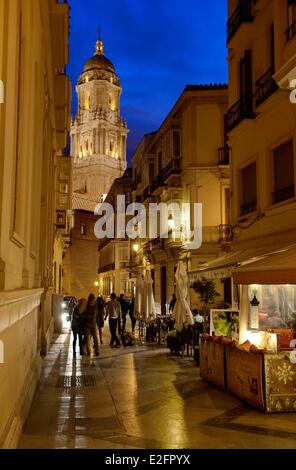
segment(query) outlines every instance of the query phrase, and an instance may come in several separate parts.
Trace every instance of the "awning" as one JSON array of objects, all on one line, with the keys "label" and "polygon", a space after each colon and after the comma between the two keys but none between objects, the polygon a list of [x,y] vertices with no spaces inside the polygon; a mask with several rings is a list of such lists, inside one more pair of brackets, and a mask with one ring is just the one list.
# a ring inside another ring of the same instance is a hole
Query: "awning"
[{"label": "awning", "polygon": [[270,254],[262,259],[248,263],[248,264],[233,270],[233,279],[235,284],[296,284],[296,245],[290,245],[279,252]]},{"label": "awning", "polygon": [[[296,252],[296,244],[283,244],[279,245],[259,247],[234,251],[202,265],[199,269],[189,272],[189,277],[190,281],[199,280],[203,278],[208,279],[219,279],[233,276],[234,282],[238,284],[262,283],[255,280],[250,281],[251,275],[246,273],[257,271],[260,272],[260,265],[262,271],[279,271],[278,267],[272,268],[276,260],[282,260],[282,271],[292,271],[283,273],[276,279],[288,279],[288,275],[291,280],[295,268],[296,271],[296,262],[291,266],[292,252]],[[269,284],[274,284],[274,279],[271,275]],[[288,251],[291,254],[285,256],[285,262],[283,257]],[[263,269],[262,264],[264,261],[267,263]],[[280,283],[293,283],[291,282],[277,282]],[[264,280],[265,282],[267,277],[265,274]],[[260,278],[258,274],[257,279]]]}]

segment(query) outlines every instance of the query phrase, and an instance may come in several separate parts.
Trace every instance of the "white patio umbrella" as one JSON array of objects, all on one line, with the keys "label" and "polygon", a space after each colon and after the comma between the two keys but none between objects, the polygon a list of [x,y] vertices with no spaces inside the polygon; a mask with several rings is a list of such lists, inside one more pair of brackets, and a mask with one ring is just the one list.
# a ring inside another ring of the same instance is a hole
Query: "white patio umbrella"
[{"label": "white patio umbrella", "polygon": [[178,264],[177,269],[175,276],[176,282],[176,301],[175,306],[173,312],[173,317],[175,320],[175,329],[180,332],[186,326],[194,324],[193,316],[187,301],[188,289],[188,278],[186,270],[183,262],[179,260]]},{"label": "white patio umbrella", "polygon": [[144,320],[148,320],[152,319],[156,317],[155,303],[153,291],[153,281],[151,275],[151,271],[147,269],[144,279],[143,291],[142,302],[142,307],[141,312],[143,321]]},{"label": "white patio umbrella", "polygon": [[136,280],[135,299],[135,317],[139,319],[141,314],[142,306],[143,286],[143,279],[142,274],[138,274],[137,281]]}]

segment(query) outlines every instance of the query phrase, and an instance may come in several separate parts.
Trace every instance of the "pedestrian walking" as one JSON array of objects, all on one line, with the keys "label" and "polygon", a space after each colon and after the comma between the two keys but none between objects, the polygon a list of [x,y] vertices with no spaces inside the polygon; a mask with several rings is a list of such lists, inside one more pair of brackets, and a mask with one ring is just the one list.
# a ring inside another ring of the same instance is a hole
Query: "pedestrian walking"
[{"label": "pedestrian walking", "polygon": [[102,335],[104,326],[105,308],[105,302],[101,295],[99,295],[96,301],[98,308],[97,324],[99,331],[100,343],[103,344],[103,340]]},{"label": "pedestrian walking", "polygon": [[80,355],[84,354],[83,348],[84,344],[84,335],[86,316],[86,307],[87,303],[86,299],[80,299],[77,305],[74,309],[72,316],[71,327],[73,335],[73,358],[77,357],[76,356],[76,352],[77,336],[79,339],[79,343]]},{"label": "pedestrian walking", "polygon": [[99,344],[97,331],[97,327],[98,307],[96,301],[95,295],[90,293],[88,300],[86,308],[86,324],[85,331],[86,341],[87,353],[89,356],[91,351],[90,342],[92,336],[94,341],[95,356],[99,356]]},{"label": "pedestrian walking", "polygon": [[135,298],[132,298],[132,299],[129,305],[129,314],[132,326],[132,332],[134,335],[135,331],[136,321],[137,321],[135,315]]},{"label": "pedestrian walking", "polygon": [[169,313],[173,313],[174,308],[176,303],[176,295],[174,294],[173,293],[172,298],[169,305]]},{"label": "pedestrian walking", "polygon": [[115,341],[115,347],[120,347],[121,345],[116,333],[118,324],[120,322],[121,318],[121,306],[120,302],[116,299],[116,294],[112,292],[110,301],[108,304],[107,303],[105,321],[109,316],[109,325],[111,337],[110,344],[111,347],[113,347]]},{"label": "pedestrian walking", "polygon": [[121,306],[121,325],[119,321],[119,328],[118,330],[119,334],[120,334],[125,331],[126,323],[126,317],[128,313],[129,308],[128,303],[125,299],[124,296],[124,294],[121,294],[119,299],[118,300]]}]

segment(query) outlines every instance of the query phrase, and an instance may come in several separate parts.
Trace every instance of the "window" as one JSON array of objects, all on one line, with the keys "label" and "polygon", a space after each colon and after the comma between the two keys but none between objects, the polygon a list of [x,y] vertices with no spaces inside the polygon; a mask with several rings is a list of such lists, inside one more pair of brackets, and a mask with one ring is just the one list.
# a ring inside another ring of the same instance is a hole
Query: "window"
[{"label": "window", "polygon": [[129,273],[120,273],[120,293],[129,294],[131,291],[131,284],[129,278]]},{"label": "window", "polygon": [[286,32],[287,38],[288,41],[292,39],[292,37],[294,37],[296,33],[296,0],[288,0],[288,28]]},{"label": "window", "polygon": [[87,233],[86,226],[85,224],[81,224],[80,229],[81,236],[82,235],[86,235]]},{"label": "window", "polygon": [[149,163],[149,183],[153,183],[152,182],[154,179],[154,163],[155,162],[151,161]]},{"label": "window", "polygon": [[274,71],[275,69],[275,42],[274,29],[274,25],[273,23],[270,27],[270,60],[271,70]]},{"label": "window", "polygon": [[85,109],[88,110],[90,109],[90,92],[85,92]]},{"label": "window", "polygon": [[[251,50],[246,50],[244,54],[244,56],[240,61],[240,94],[241,98],[246,96],[251,98],[252,99],[252,55]],[[252,104],[252,100],[249,102]]]},{"label": "window", "polygon": [[257,185],[256,166],[256,162],[255,162],[244,168],[241,172],[242,193],[242,204],[240,208],[240,212],[242,216],[251,213],[257,209]]},{"label": "window", "polygon": [[125,262],[129,261],[129,252],[128,247],[120,247],[119,253],[120,259],[121,262]]},{"label": "window", "polygon": [[113,153],[114,149],[114,142],[112,141],[110,141],[110,152]]},{"label": "window", "polygon": [[173,131],[173,157],[180,157],[180,135],[179,131]]},{"label": "window", "polygon": [[158,155],[158,172],[160,175],[162,168],[162,152],[159,152]]},{"label": "window", "polygon": [[255,295],[259,303],[258,308],[258,321],[260,330],[267,330],[268,328],[283,329],[294,327],[295,323],[296,297],[296,285],[249,285],[249,319],[251,316],[251,302]]},{"label": "window", "polygon": [[294,181],[294,160],[293,143],[292,139],[277,148],[273,152],[273,162],[274,180],[274,184],[273,203],[277,203],[291,198],[295,196]]}]

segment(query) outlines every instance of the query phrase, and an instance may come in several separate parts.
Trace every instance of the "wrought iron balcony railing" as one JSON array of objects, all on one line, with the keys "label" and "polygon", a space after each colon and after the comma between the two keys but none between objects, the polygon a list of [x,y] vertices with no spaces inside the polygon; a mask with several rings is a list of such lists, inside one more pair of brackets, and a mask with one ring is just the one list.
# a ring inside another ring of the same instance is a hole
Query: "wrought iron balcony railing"
[{"label": "wrought iron balcony railing", "polygon": [[115,263],[110,263],[112,264],[109,264],[98,269],[98,274],[100,274],[106,272],[115,270]]},{"label": "wrought iron balcony railing", "polygon": [[242,120],[247,119],[254,119],[253,106],[252,100],[253,100],[252,93],[247,95],[243,95],[228,111],[227,116],[227,128],[228,132],[237,126]]},{"label": "wrought iron balcony railing", "polygon": [[285,188],[280,189],[274,192],[273,195],[273,203],[275,204],[289,199],[294,197],[295,195],[295,190],[294,185],[290,185]]},{"label": "wrought iron balcony railing", "polygon": [[231,225],[227,224],[224,224],[219,226],[219,242],[222,243],[228,243],[232,241],[233,239],[233,228]]},{"label": "wrought iron balcony railing", "polygon": [[163,186],[164,185],[162,171],[153,181],[150,186],[150,190],[151,194],[159,188]]},{"label": "wrought iron balcony railing", "polygon": [[227,23],[227,42],[229,42],[235,34],[240,27],[242,23],[247,22],[251,22],[255,19],[252,15],[252,8],[253,0],[240,0],[238,6],[233,13],[229,19]]},{"label": "wrought iron balcony railing", "polygon": [[168,164],[162,171],[162,174],[163,182],[166,182],[169,177],[173,175],[179,175],[181,172],[181,159],[177,158],[176,159],[172,159]]},{"label": "wrought iron balcony railing", "polygon": [[150,185],[148,185],[143,192],[143,196],[142,200],[143,202],[150,197],[151,197],[151,192]]},{"label": "wrought iron balcony railing", "polygon": [[269,68],[256,82],[256,90],[255,94],[256,100],[256,106],[259,106],[261,104],[268,98],[278,89],[278,85],[277,84],[273,78],[274,70],[273,68]]},{"label": "wrought iron balcony railing", "polygon": [[249,203],[241,205],[240,208],[240,212],[241,216],[243,216],[253,212],[256,211],[257,207],[257,201],[254,201]]},{"label": "wrought iron balcony railing", "polygon": [[230,149],[228,145],[226,145],[223,147],[218,149],[218,164],[221,165],[229,165],[230,159]]},{"label": "wrought iron balcony railing", "polygon": [[296,20],[290,25],[289,26],[287,30],[286,29],[286,34],[287,42],[291,40],[296,34]]}]

